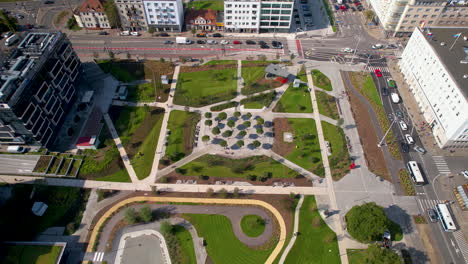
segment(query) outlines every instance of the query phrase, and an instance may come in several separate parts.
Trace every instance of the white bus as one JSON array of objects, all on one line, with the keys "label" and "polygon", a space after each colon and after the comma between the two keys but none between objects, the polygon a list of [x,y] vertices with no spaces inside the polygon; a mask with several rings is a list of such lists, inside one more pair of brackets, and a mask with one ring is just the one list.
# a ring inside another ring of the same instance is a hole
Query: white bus
[{"label": "white bus", "polygon": [[409,161],[407,164],[407,168],[415,185],[424,185],[425,183],[424,179],[419,168],[418,164],[414,161]]},{"label": "white bus", "polygon": [[439,204],[437,204],[434,209],[436,210],[439,219],[443,228],[446,232],[452,232],[457,230],[457,228],[453,220],[452,215],[449,208],[447,204],[443,203]]}]

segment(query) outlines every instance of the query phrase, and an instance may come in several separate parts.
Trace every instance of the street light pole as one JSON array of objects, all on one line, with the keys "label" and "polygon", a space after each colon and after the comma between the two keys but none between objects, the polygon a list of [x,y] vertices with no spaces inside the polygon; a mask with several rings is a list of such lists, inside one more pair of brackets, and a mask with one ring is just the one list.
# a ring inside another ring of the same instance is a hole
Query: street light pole
[{"label": "street light pole", "polygon": [[354,57],[356,56],[357,50],[358,47],[361,40],[361,37],[362,31],[358,37],[358,41],[355,47],[354,51],[353,56],[350,62],[350,65],[352,65]]},{"label": "street light pole", "polygon": [[391,129],[393,124],[396,122],[397,118],[394,117],[394,118],[388,129],[380,141],[377,145],[379,147],[383,146],[382,145],[382,143]]}]

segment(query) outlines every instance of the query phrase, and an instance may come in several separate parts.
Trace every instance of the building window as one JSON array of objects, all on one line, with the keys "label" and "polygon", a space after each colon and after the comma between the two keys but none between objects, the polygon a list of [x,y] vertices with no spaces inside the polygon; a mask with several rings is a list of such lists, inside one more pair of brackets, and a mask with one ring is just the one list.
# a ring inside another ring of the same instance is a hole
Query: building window
[{"label": "building window", "polygon": [[405,15],[405,18],[410,18],[412,16],[410,15]]},{"label": "building window", "polygon": [[408,23],[408,20],[403,20],[402,23]]},{"label": "building window", "polygon": [[433,21],[431,20],[427,23],[429,24],[433,24]]},{"label": "building window", "polygon": [[440,9],[436,9],[433,11],[438,12],[440,11]]},{"label": "building window", "polygon": [[418,18],[420,16],[418,15],[414,15],[414,18]]},{"label": "building window", "polygon": [[427,18],[429,16],[427,15],[423,15],[422,18]]}]

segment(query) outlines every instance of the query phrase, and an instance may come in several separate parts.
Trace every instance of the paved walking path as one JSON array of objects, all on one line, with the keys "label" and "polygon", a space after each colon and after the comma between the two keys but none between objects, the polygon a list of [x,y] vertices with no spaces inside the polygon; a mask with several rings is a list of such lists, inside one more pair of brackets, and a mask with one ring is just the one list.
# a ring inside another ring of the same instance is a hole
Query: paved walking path
[{"label": "paved walking path", "polygon": [[301,195],[300,199],[295,209],[294,221],[293,234],[293,235],[287,246],[282,255],[280,259],[279,264],[283,264],[287,257],[287,256],[294,245],[295,241],[297,237],[299,225],[299,216],[301,207],[304,199],[304,195]]},{"label": "paved walking path", "polygon": [[104,116],[105,121],[113,139],[118,149],[123,162],[129,175],[132,182],[133,183],[135,183],[139,181],[139,180],[131,164],[130,160],[122,143],[120,138],[119,137],[111,119],[107,112]]},{"label": "paved walking path", "polygon": [[275,160],[288,167],[299,173],[304,176],[312,180],[320,180],[321,178],[320,176],[316,175],[308,170],[303,168],[295,163],[294,163],[290,161],[284,157],[272,151],[267,151],[266,156],[270,157]]},{"label": "paved walking path", "polygon": [[[323,165],[325,170],[325,177],[327,182],[327,186],[328,194],[330,201],[330,209],[333,210],[338,210],[338,209],[331,171],[327,153],[326,149],[327,150],[321,122],[321,118],[319,112],[313,81],[310,70],[306,70],[309,88],[311,88],[310,94],[314,113],[317,131],[321,152]],[[338,239],[338,243],[340,254],[342,264],[348,264],[348,257],[346,251],[346,247],[342,244],[341,239],[344,233],[343,227],[341,219],[338,214],[331,216],[335,221],[335,231]]]},{"label": "paved walking path", "polygon": [[199,150],[191,153],[191,154],[172,164],[165,168],[159,170],[159,171],[156,178],[154,179],[156,180],[172,172],[177,168],[181,167],[190,162],[204,155],[209,153],[212,149],[208,147]]},{"label": "paved walking path", "polygon": [[238,66],[237,77],[237,95],[241,95],[242,88],[244,87],[244,81],[242,77],[242,60],[239,59],[237,62]]}]

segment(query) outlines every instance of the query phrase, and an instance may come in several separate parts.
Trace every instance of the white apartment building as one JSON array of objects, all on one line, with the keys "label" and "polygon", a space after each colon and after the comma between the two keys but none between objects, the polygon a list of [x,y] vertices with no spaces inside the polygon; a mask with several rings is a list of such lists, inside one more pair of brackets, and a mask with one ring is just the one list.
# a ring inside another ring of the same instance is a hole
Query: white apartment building
[{"label": "white apartment building", "polygon": [[224,22],[225,31],[232,32],[249,32],[253,33],[272,32],[289,32],[291,24],[294,5],[294,1],[266,1],[256,0],[248,1],[244,0],[240,1],[230,0],[226,0],[224,3]]},{"label": "white apartment building", "polygon": [[153,27],[157,31],[175,31],[179,32],[182,30],[184,18],[184,12],[183,7],[182,0],[143,0],[146,18],[147,23],[149,27]]},{"label": "white apartment building", "polygon": [[[403,53],[399,65],[406,81],[417,102],[420,109],[440,148],[468,148],[468,47],[468,29],[454,28],[431,28],[424,31],[416,27]],[[460,33],[460,38],[453,37]]]}]

